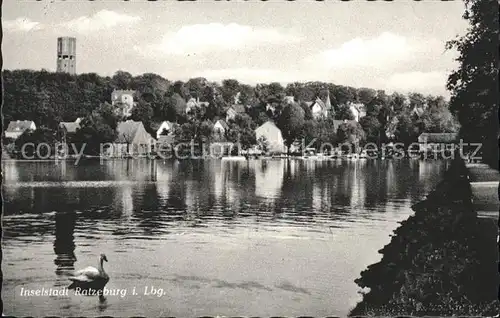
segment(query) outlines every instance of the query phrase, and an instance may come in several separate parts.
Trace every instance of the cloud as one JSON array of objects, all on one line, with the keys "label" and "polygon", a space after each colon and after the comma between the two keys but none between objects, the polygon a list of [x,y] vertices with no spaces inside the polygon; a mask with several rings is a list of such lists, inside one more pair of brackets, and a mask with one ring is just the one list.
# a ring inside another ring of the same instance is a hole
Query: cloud
[{"label": "cloud", "polygon": [[414,91],[423,92],[427,92],[431,94],[445,94],[445,86],[447,81],[448,75],[446,72],[442,71],[425,72],[416,71],[412,72],[398,73],[389,77],[385,84],[387,89],[402,92],[410,92]]},{"label": "cloud", "polygon": [[160,43],[148,46],[144,48],[136,46],[135,49],[145,56],[153,57],[165,54],[177,55],[196,54],[219,51],[223,51],[245,49],[263,45],[294,43],[300,41],[300,38],[294,35],[283,33],[277,30],[269,28],[260,28],[233,23],[227,24],[213,23],[207,24],[198,24],[185,26],[174,32],[165,35]]},{"label": "cloud", "polygon": [[3,21],[2,25],[4,30],[14,32],[27,32],[41,29],[43,26],[41,23],[32,21],[28,18],[24,17],[21,17],[14,20],[11,20]]},{"label": "cloud", "polygon": [[414,42],[408,41],[405,37],[387,32],[385,32],[380,35],[372,39],[356,38],[342,44],[336,48],[325,50],[306,59],[306,63],[326,68],[334,69],[367,68],[385,69],[405,62],[411,60],[415,54],[421,51],[423,47]]},{"label": "cloud", "polygon": [[110,28],[119,26],[124,27],[134,24],[140,21],[142,19],[140,17],[123,14],[108,10],[101,10],[91,16],[82,16],[69,21],[62,24],[62,26],[79,33],[85,33],[102,30]]},{"label": "cloud", "polygon": [[448,72],[444,69],[451,64],[450,52],[444,52],[444,43],[433,38],[422,39],[416,38],[407,38],[387,31],[375,37],[369,38],[355,38],[343,43],[336,47],[319,52],[304,59],[301,65],[302,70],[319,80],[331,81],[357,87],[369,87],[391,91],[407,92],[414,91],[426,92],[430,94],[447,94],[445,88]]}]

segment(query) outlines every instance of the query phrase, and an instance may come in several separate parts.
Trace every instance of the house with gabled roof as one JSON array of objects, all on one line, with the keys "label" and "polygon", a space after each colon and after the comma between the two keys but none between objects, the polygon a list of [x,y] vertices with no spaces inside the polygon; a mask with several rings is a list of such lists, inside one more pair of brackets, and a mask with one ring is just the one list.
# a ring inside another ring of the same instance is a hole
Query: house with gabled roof
[{"label": "house with gabled roof", "polygon": [[8,126],[5,132],[5,136],[6,138],[15,139],[19,138],[24,132],[28,131],[32,131],[36,130],[36,126],[34,122],[35,121],[23,120],[19,120],[15,121],[11,121]]},{"label": "house with gabled roof", "polygon": [[286,148],[282,134],[281,130],[279,129],[273,121],[268,121],[255,129],[256,139],[259,140],[265,140],[267,145],[269,153],[282,153],[286,152]]},{"label": "house with gabled roof", "polygon": [[240,104],[232,104],[226,111],[226,121],[233,120],[235,119],[237,115],[245,114],[246,112],[246,108],[244,105]]},{"label": "house with gabled roof", "polygon": [[169,121],[164,121],[162,122],[156,122],[151,124],[151,129],[155,131],[156,131],[156,139],[158,139],[163,135],[167,135],[173,133],[173,132],[175,128],[175,124]]},{"label": "house with gabled roof", "polygon": [[345,123],[356,122],[353,120],[348,120],[344,119],[346,120],[332,120],[333,126],[333,130],[334,130],[336,134],[338,130],[339,126]]},{"label": "house with gabled roof", "polygon": [[128,155],[133,156],[141,156],[146,155],[151,152],[151,149],[155,142],[154,138],[147,132],[142,122],[129,120],[118,123],[116,130],[117,132],[117,136],[111,147],[105,149],[106,156],[117,157],[123,157]]},{"label": "house with gabled roof", "polygon": [[225,134],[229,129],[229,127],[227,123],[224,120],[220,119],[216,121],[213,128],[215,132],[222,133],[220,134]]},{"label": "house with gabled roof", "polygon": [[318,96],[314,102],[307,103],[311,110],[311,111],[313,118],[317,119],[321,117],[328,117],[328,116],[333,114],[333,108],[330,101],[329,92],[327,92],[327,96],[325,101],[324,101]]},{"label": "house with gabled roof", "polygon": [[422,107],[414,107],[412,110],[412,115],[413,117],[418,119],[418,118],[422,117],[423,113],[424,115],[425,109]]},{"label": "house with gabled roof", "polygon": [[359,121],[361,118],[366,116],[366,109],[364,104],[360,103],[350,103],[349,106],[349,108],[354,117],[355,122],[359,122]]},{"label": "house with gabled roof", "polygon": [[112,105],[118,108],[120,108],[120,112],[123,116],[127,117],[131,115],[132,110],[135,105],[134,100],[134,96],[137,92],[133,90],[113,90],[112,94],[111,95],[111,99]]},{"label": "house with gabled roof", "polygon": [[82,119],[81,118],[77,118],[74,122],[60,122],[58,126],[59,130],[58,132],[61,140],[63,143],[67,143],[68,139],[75,135],[78,129],[80,129],[80,123]]},{"label": "house with gabled roof", "polygon": [[395,116],[388,122],[386,128],[385,133],[388,139],[394,139],[396,136],[396,132],[399,121],[398,117],[396,116]]},{"label": "house with gabled roof", "polygon": [[222,141],[226,139],[226,133],[228,132],[229,128],[228,124],[222,119],[219,119],[214,123],[213,128],[213,138],[217,141]]},{"label": "house with gabled roof", "polygon": [[174,150],[175,140],[175,135],[173,134],[169,134],[167,135],[160,135],[160,137],[159,137],[154,145],[155,147],[155,151],[161,155],[171,155]]},{"label": "house with gabled roof", "polygon": [[285,96],[284,99],[284,101],[288,104],[294,103],[295,101],[295,97],[290,95],[289,96]]},{"label": "house with gabled roof", "polygon": [[186,113],[188,113],[193,109],[199,107],[207,107],[209,106],[209,102],[203,102],[198,99],[200,98],[196,98],[192,97],[186,103]]},{"label": "house with gabled roof", "polygon": [[458,133],[431,133],[423,132],[418,138],[419,147],[421,152],[442,150],[443,149],[452,150],[454,149],[459,137]]}]

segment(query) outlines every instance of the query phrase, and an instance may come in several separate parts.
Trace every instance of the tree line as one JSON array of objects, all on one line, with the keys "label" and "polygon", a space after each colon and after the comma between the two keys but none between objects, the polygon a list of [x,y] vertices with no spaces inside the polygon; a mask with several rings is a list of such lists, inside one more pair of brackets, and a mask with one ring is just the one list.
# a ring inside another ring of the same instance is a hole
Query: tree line
[{"label": "tree line", "polygon": [[[141,121],[151,134],[155,135],[154,124],[166,120],[179,124],[174,134],[176,141],[195,140],[200,142],[213,140],[218,138],[233,142],[238,140],[247,148],[256,143],[254,129],[268,120],[274,121],[281,130],[287,147],[299,138],[332,144],[347,142],[362,144],[367,142],[384,143],[392,140],[409,144],[416,141],[421,132],[455,132],[459,127],[454,115],[450,112],[448,102],[441,96],[424,95],[419,93],[400,94],[365,88],[357,88],[321,82],[293,83],[284,86],[276,82],[267,84],[247,85],[232,79],[223,80],[220,84],[201,78],[194,78],[185,82],[168,80],[156,74],[148,73],[136,76],[124,71],[118,71],[111,77],[104,77],[93,73],[76,75],[28,70],[4,70],[2,74],[4,83],[4,101],[3,114],[5,123],[14,120],[33,120],[42,130],[29,138],[46,138],[57,131],[58,124],[62,121],[73,121],[79,117],[83,119],[75,140],[87,143],[94,152],[99,143],[113,141],[116,137],[116,126],[119,121],[127,119],[119,116],[110,104],[112,91],[116,89],[128,89],[137,91],[134,97],[136,104],[129,119]],[[243,105],[246,111],[228,122],[229,129],[225,136],[214,136],[212,126],[219,119],[225,119],[226,109],[236,103]],[[328,94],[333,109],[326,118],[314,119],[308,102],[314,102],[318,97],[324,101]],[[362,103],[366,109],[366,116],[355,122],[349,108],[350,103]],[[191,97],[207,103],[186,113],[186,103]],[[334,124],[334,120],[348,120],[339,126]],[[292,102],[284,96],[293,96]]]},{"label": "tree line", "polygon": [[493,0],[464,0],[465,10],[463,17],[469,24],[467,33],[448,42],[447,49],[456,49],[459,53],[456,60],[459,64],[458,68],[450,74],[447,84],[447,88],[451,92],[450,109],[456,114],[461,125],[460,135],[467,143],[482,143],[482,156],[484,161],[498,170],[499,164],[499,115],[498,111],[499,91],[499,81],[498,72],[499,60],[498,41],[500,36],[499,27],[498,2]]}]

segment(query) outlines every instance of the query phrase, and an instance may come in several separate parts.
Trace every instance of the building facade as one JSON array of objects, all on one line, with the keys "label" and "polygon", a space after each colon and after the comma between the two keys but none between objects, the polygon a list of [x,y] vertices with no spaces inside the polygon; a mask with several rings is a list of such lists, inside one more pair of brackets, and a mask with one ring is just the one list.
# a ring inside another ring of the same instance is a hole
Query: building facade
[{"label": "building facade", "polygon": [[325,102],[318,96],[314,102],[310,102],[306,104],[310,107],[313,118],[317,119],[321,118],[325,118],[329,116],[333,116],[334,114],[333,108],[330,101],[329,93],[327,90],[327,94]]},{"label": "building facade", "polygon": [[152,127],[156,132],[156,138],[157,140],[161,137],[159,136],[169,135],[173,133],[175,128],[173,123],[172,123],[168,121],[164,121],[160,123],[155,125],[151,125],[154,127]]},{"label": "building facade", "polygon": [[76,134],[77,130],[81,128],[80,124],[81,120],[81,118],[77,118],[74,122],[60,122],[58,128],[60,129],[58,130],[59,138],[62,143],[68,143],[69,139],[70,139]]},{"label": "building facade", "polygon": [[111,99],[112,105],[118,108],[119,108],[120,112],[124,117],[128,117],[131,116],[132,110],[135,104],[134,103],[134,94],[137,93],[133,90],[114,90],[111,95]]},{"label": "building facade", "polygon": [[57,40],[57,72],[70,73],[68,74],[75,75],[76,73],[76,38],[72,37],[59,37]]},{"label": "building facade", "polygon": [[189,113],[196,108],[207,107],[209,106],[209,102],[202,102],[198,99],[200,98],[191,98],[187,101],[186,106],[186,111],[187,115]]},{"label": "building facade", "polygon": [[19,120],[15,121],[11,121],[8,126],[7,130],[5,132],[5,136],[6,138],[15,139],[19,138],[25,131],[32,131],[36,130],[36,126],[34,122],[32,121],[25,120],[21,121],[22,120]]},{"label": "building facade", "polygon": [[273,153],[282,153],[286,152],[286,149],[283,137],[280,129],[276,126],[274,122],[268,121],[259,127],[255,130],[256,138],[258,141],[262,139],[267,144],[268,152]]},{"label": "building facade", "polygon": [[358,103],[350,103],[349,106],[349,108],[356,122],[359,122],[361,118],[366,116],[366,110],[364,104]]},{"label": "building facade", "polygon": [[108,147],[104,149],[104,154],[108,157],[145,156],[150,153],[156,142],[152,136],[146,131],[142,122],[127,120],[118,124],[117,129],[117,139],[111,144],[107,145]]},{"label": "building facade", "polygon": [[447,150],[448,151],[452,151],[456,148],[456,144],[458,141],[459,136],[458,133],[422,133],[418,138],[419,148],[420,152],[435,152]]},{"label": "building facade", "polygon": [[244,105],[238,104],[234,104],[227,109],[226,114],[226,121],[234,120],[235,119],[237,115],[241,115],[246,113],[246,110]]}]

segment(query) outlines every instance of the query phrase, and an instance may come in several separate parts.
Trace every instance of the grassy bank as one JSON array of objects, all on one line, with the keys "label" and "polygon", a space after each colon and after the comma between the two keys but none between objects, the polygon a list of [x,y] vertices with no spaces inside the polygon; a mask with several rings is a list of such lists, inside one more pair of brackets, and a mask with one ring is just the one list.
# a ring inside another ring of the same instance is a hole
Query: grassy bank
[{"label": "grassy bank", "polygon": [[351,311],[350,316],[363,316],[426,315],[439,316],[462,315],[496,315],[500,310],[498,295],[499,289],[497,227],[493,222],[488,222],[478,219],[472,207],[470,185],[467,179],[467,171],[462,160],[456,160],[446,173],[443,180],[425,200],[413,206],[415,215],[404,221],[394,233],[391,242],[379,251],[383,256],[381,261],[367,268],[355,282],[362,288],[369,287],[369,292],[363,295],[363,300]]}]

